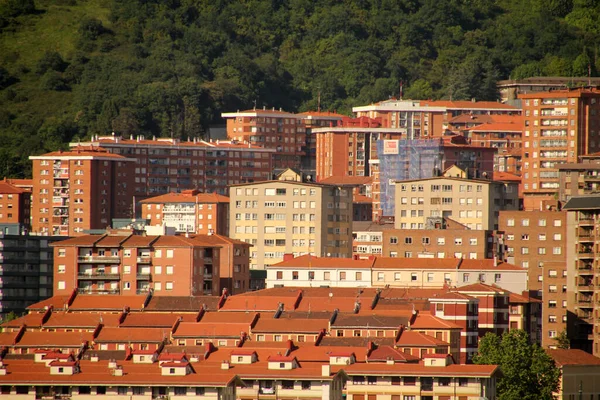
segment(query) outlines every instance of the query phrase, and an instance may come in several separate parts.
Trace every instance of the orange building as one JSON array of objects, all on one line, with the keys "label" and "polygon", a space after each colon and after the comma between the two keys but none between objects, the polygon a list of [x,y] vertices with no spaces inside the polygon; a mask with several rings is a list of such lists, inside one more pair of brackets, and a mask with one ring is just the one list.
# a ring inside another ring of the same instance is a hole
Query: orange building
[{"label": "orange building", "polygon": [[317,148],[316,153],[316,179],[320,181],[331,176],[371,176],[370,161],[377,159],[376,142],[381,139],[400,139],[407,132],[403,129],[391,128],[382,128],[379,120],[363,117],[354,119],[345,118],[335,126],[313,129],[316,139]]},{"label": "orange building", "polygon": [[159,236],[147,236],[127,234],[105,235],[88,235],[69,239],[53,244],[55,257],[54,274],[54,295],[70,295],[74,289],[85,294],[117,294],[130,295],[147,293],[151,290],[158,295],[170,296],[219,295],[222,289],[231,289],[221,284],[231,284],[235,292],[241,293],[249,288],[248,249],[250,245],[217,235]]},{"label": "orange building", "polygon": [[314,171],[316,168],[317,135],[313,133],[314,129],[330,126],[336,126],[342,119],[347,117],[343,115],[327,111],[307,111],[296,115],[302,119],[302,123],[304,127],[306,136],[303,150],[305,154],[302,158],[301,168],[306,171]]},{"label": "orange building", "polygon": [[33,162],[33,196],[31,218],[32,231],[44,235],[74,236],[83,234],[84,230],[103,229],[111,224],[113,218],[132,218],[133,178],[132,170],[135,159],[113,154],[101,149],[86,147],[78,147],[69,152],[60,151],[29,157]]},{"label": "orange building", "polygon": [[150,221],[150,225],[163,225],[174,228],[178,232],[186,232],[200,234],[214,233],[224,235],[229,234],[229,197],[213,193],[202,193],[197,190],[185,190],[180,193],[172,193],[154,197],[141,201],[142,211],[142,217]]},{"label": "orange building", "polygon": [[27,229],[29,228],[31,221],[30,215],[31,207],[31,192],[23,189],[11,183],[5,178],[4,181],[0,181],[0,224],[18,224]]},{"label": "orange building", "polygon": [[577,163],[582,156],[600,151],[600,139],[595,137],[600,131],[600,89],[579,88],[572,90],[557,90],[546,92],[537,92],[518,95],[523,105],[523,146],[522,153],[524,206],[526,210],[539,209],[544,200],[553,200],[559,188],[559,178],[558,165],[565,163]]},{"label": "orange building", "polygon": [[[134,179],[134,194],[138,200],[153,196],[190,189],[195,189],[208,193],[213,192],[225,195],[228,193],[228,185],[268,180],[272,178],[272,156],[275,150],[252,145],[247,142],[227,141],[204,141],[195,139],[186,141],[168,138],[155,138],[148,140],[141,136],[126,139],[117,136],[95,137],[86,144],[105,149],[109,152],[133,158],[135,162],[133,173]],[[77,146],[72,142],[71,146]]]},{"label": "orange building", "polygon": [[223,113],[222,117],[227,120],[227,135],[230,140],[244,141],[270,149],[277,150],[273,157],[273,167],[277,169],[288,168],[299,168],[301,164],[301,157],[305,155],[303,148],[306,142],[305,129],[301,119],[294,114],[273,108],[272,110],[262,109],[247,110],[239,112]]},{"label": "orange building", "polygon": [[469,139],[473,145],[497,149],[497,153],[494,157],[494,171],[515,173],[520,174],[521,170],[520,157],[510,157],[513,152],[521,153],[522,119],[520,116],[514,116],[514,122],[495,122],[482,124],[471,128],[466,129],[463,133]]}]

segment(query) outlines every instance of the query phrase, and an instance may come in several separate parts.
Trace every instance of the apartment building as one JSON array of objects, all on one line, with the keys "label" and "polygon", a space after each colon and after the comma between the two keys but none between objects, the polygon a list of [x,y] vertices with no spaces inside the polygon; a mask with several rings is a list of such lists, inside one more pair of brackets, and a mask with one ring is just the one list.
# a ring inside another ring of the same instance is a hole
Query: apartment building
[{"label": "apartment building", "polygon": [[306,131],[301,119],[296,114],[274,109],[269,110],[265,108],[226,113],[221,114],[227,120],[227,137],[232,140],[243,141],[277,151],[273,155],[273,168],[277,169],[294,168],[300,168],[306,144]]},{"label": "apartment building", "polygon": [[501,80],[496,83],[503,103],[510,102],[519,102],[518,97],[519,94],[554,91],[559,90],[565,90],[571,87],[596,86],[600,85],[600,78],[592,77],[559,77],[554,76],[550,77],[532,77],[515,80]]},{"label": "apartment building", "polygon": [[316,137],[316,174],[317,182],[332,176],[371,176],[370,162],[377,159],[376,144],[377,140],[400,139],[406,137],[406,129],[396,128],[382,128],[379,120],[363,117],[352,119],[346,117],[334,126],[313,129],[313,133]]},{"label": "apartment building", "polygon": [[284,254],[289,253],[297,255],[308,254],[316,256],[351,257],[352,247],[353,186],[335,186],[305,182],[301,173],[289,169],[278,176],[278,180],[256,183],[232,185],[230,193],[230,237],[250,243],[255,246],[251,258],[251,269],[262,269],[283,260]]},{"label": "apartment building", "polygon": [[21,227],[19,229],[29,229],[31,222],[31,218],[30,214],[31,210],[31,191],[26,190],[15,185],[6,180],[6,178],[2,181],[0,181],[0,224],[15,224]]},{"label": "apartment building", "polygon": [[423,229],[427,226],[429,218],[449,218],[473,230],[492,230],[497,229],[499,211],[504,210],[518,209],[518,185],[512,182],[502,183],[481,179],[468,179],[451,176],[455,173],[450,169],[443,176],[424,179],[397,181],[395,185],[395,228],[400,229]]},{"label": "apartment building", "polygon": [[353,112],[359,117],[380,118],[382,127],[389,128],[402,128],[407,130],[406,138],[411,139],[426,137],[442,137],[445,133],[453,119],[460,115],[520,115],[520,108],[497,102],[443,101],[419,100],[401,100],[391,99],[365,106],[353,107]]},{"label": "apartment building", "polygon": [[408,229],[390,229],[383,232],[382,255],[386,257],[423,258],[460,258],[477,259],[494,258],[500,254],[497,242],[492,230],[472,230],[449,219],[437,218],[430,218],[427,223],[437,222],[440,228]]},{"label": "apartment building", "polygon": [[54,243],[54,294],[59,295],[69,295],[75,290],[82,293],[95,294],[122,294],[127,295],[144,294],[150,291],[165,296],[217,295],[221,293],[221,278],[228,278],[231,283],[239,282],[238,292],[249,289],[248,254],[248,245],[229,241],[235,245],[233,250],[225,248],[226,240],[215,239],[214,235],[158,236],[143,236],[122,232],[118,234],[88,235]]},{"label": "apartment building", "polygon": [[29,157],[33,162],[33,195],[31,218],[32,231],[39,234],[57,236],[72,236],[81,235],[88,229],[103,229],[110,225],[113,218],[131,218],[133,213],[132,204],[134,189],[134,177],[131,172],[134,166],[135,159],[113,154],[101,149],[89,147],[77,147],[69,151],[60,151]]},{"label": "apartment building", "polygon": [[571,90],[558,90],[520,94],[518,98],[522,100],[524,121],[522,141],[523,145],[523,182],[524,206],[526,210],[539,209],[542,201],[553,199],[559,188],[559,178],[558,165],[566,163],[578,163],[579,157],[598,152],[600,148],[600,141],[595,138],[600,129],[600,91],[594,88],[579,88]]},{"label": "apartment building", "polygon": [[512,121],[508,122],[496,122],[486,123],[469,128],[463,131],[463,132],[470,140],[473,145],[497,149],[497,153],[494,156],[494,171],[505,172],[516,174],[521,174],[520,157],[510,157],[514,153],[521,153],[521,137],[523,130],[522,116],[514,116]]},{"label": "apartment building", "polygon": [[[186,141],[172,138],[158,138],[146,139],[142,134],[135,137],[131,135],[128,139],[118,136],[94,136],[91,141],[81,145],[98,147],[112,153],[135,159],[133,167],[133,183],[135,200],[190,189],[197,189],[203,192],[227,195],[229,185],[239,183],[259,181],[271,179],[273,167],[272,156],[276,150],[253,145],[243,141],[204,141],[194,138]],[[71,143],[71,147],[80,145],[79,143]]]},{"label": "apartment building", "polygon": [[352,226],[353,234],[353,257],[361,259],[368,258],[372,255],[379,256],[383,255],[383,243],[384,231],[394,229],[393,224],[389,223],[378,223],[366,221],[354,221]]},{"label": "apartment building", "polygon": [[229,235],[229,197],[213,193],[201,193],[198,189],[185,190],[180,193],[171,193],[150,198],[141,201],[142,217],[150,221],[149,225],[162,225],[174,228],[176,232],[203,234],[215,233],[221,235]]},{"label": "apartment building", "polygon": [[283,262],[267,267],[267,288],[278,287],[313,287],[328,286],[332,287],[415,288],[440,288],[446,286],[459,287],[476,283],[485,283],[492,284],[515,293],[521,293],[527,289],[527,271],[512,264],[487,260],[454,259],[450,258],[440,259],[373,257],[366,259],[348,259],[328,257],[317,257],[307,255],[293,258],[287,257]]},{"label": "apartment building", "polygon": [[316,171],[317,136],[313,131],[316,129],[329,126],[336,126],[346,116],[328,111],[318,111],[310,111],[297,114],[297,117],[301,118],[305,131],[305,143],[302,149],[304,154],[301,158],[301,169],[304,171],[309,171],[313,176],[317,176]]},{"label": "apartment building", "polygon": [[562,202],[568,201],[571,197],[592,194],[600,192],[600,160],[598,154],[586,157],[581,157],[582,162],[574,163],[566,163],[558,165],[559,186],[558,191],[558,200]]},{"label": "apartment building", "polygon": [[566,223],[567,227],[566,246],[566,256],[567,264],[566,268],[567,310],[567,330],[572,348],[578,348],[596,355],[600,355],[600,331],[598,327],[598,308],[596,290],[599,284],[597,276],[598,264],[598,236],[600,220],[600,195],[593,195],[573,197],[564,205],[563,210],[567,210]]},{"label": "apartment building", "polygon": [[0,233],[0,319],[10,312],[21,314],[26,310],[27,306],[52,296],[53,292],[53,250],[49,245],[56,241],[66,239],[62,237],[55,237]]}]

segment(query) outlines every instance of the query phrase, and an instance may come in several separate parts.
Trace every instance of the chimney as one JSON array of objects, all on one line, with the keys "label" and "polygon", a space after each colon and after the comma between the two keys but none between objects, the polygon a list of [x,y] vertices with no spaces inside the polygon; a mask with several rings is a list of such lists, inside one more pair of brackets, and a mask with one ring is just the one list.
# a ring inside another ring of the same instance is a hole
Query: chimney
[{"label": "chimney", "polygon": [[498,266],[498,258],[496,254],[493,259],[493,266],[496,267]]},{"label": "chimney", "polygon": [[230,362],[226,360],[225,360],[223,361],[222,361],[221,365],[221,369],[224,370],[229,370],[230,368]]},{"label": "chimney", "polygon": [[292,253],[285,253],[283,256],[283,261],[288,261],[294,259],[294,254]]}]

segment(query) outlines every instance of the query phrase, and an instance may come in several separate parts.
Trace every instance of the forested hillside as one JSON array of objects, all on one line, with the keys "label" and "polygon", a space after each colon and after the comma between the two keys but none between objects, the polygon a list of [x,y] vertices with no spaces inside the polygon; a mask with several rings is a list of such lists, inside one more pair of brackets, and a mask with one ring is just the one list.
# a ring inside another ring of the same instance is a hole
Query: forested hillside
[{"label": "forested hillside", "polygon": [[320,92],[321,108],[346,113],[354,106],[398,95],[401,80],[406,98],[496,99],[496,80],[541,75],[581,76],[596,75],[599,68],[600,8],[599,0],[143,0],[0,0],[0,176],[28,176],[30,167],[27,156],[63,147],[70,141],[98,133],[140,134],[182,137],[202,135],[208,125],[219,122],[219,113],[256,106],[281,107],[290,111],[316,109]]}]

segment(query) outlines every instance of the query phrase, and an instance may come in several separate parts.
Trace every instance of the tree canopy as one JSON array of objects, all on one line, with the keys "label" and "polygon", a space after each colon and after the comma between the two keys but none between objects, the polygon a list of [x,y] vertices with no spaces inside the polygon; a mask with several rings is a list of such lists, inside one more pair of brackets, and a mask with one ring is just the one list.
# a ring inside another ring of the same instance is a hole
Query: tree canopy
[{"label": "tree canopy", "polygon": [[[263,106],[302,111],[317,108],[318,97],[322,108],[349,114],[353,106],[398,96],[403,81],[406,96],[426,98],[496,100],[496,80],[543,75],[597,75],[600,34],[596,17],[600,15],[600,3],[586,0],[441,0],[189,0],[0,0],[0,176],[25,176],[29,174],[28,155],[53,150],[71,140],[97,134],[117,133],[183,137],[202,135],[212,123],[220,123],[220,112]],[[60,132],[64,142],[58,141],[49,131]]]},{"label": "tree canopy", "polygon": [[553,359],[537,344],[531,344],[527,333],[522,330],[511,330],[500,337],[492,333],[488,333],[480,340],[478,352],[474,357],[474,363],[487,365],[494,364],[500,366],[501,374],[497,384],[498,400],[551,400],[555,399],[553,393],[558,390],[561,371],[555,364]]}]

